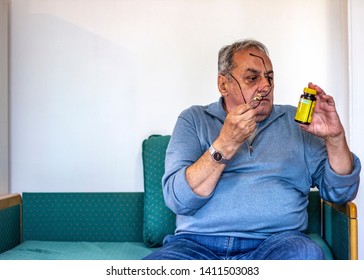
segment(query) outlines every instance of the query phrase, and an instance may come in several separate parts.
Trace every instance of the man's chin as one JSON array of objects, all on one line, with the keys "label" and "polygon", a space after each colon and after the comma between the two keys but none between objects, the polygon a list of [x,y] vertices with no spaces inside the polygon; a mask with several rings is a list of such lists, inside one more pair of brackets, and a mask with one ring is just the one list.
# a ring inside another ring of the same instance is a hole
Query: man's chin
[{"label": "man's chin", "polygon": [[256,121],[259,122],[263,121],[267,118],[268,118],[270,114],[272,111],[273,106],[272,105],[269,101],[263,100],[262,100],[261,104],[255,109],[257,112],[256,117]]}]

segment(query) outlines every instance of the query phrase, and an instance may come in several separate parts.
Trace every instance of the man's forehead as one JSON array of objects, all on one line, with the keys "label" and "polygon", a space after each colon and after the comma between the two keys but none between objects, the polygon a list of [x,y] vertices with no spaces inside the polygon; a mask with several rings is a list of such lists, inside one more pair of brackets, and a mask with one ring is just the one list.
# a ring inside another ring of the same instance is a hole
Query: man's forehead
[{"label": "man's forehead", "polygon": [[241,51],[234,54],[234,59],[235,65],[243,70],[253,72],[255,71],[262,72],[266,66],[268,71],[272,71],[272,64],[269,58],[265,53],[255,49],[250,49],[242,51]]}]

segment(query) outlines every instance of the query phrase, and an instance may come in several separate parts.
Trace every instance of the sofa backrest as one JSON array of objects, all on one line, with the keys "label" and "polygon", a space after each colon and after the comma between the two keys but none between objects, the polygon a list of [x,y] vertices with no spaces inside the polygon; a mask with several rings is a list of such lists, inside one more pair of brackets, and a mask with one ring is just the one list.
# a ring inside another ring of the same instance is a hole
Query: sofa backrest
[{"label": "sofa backrest", "polygon": [[165,168],[164,169],[166,150],[170,139],[169,135],[152,135],[143,141],[142,149],[144,182],[144,216],[143,239],[145,244],[150,247],[157,247],[162,245],[164,237],[169,234],[174,234],[176,216],[170,209],[166,207],[163,196],[162,187],[162,179]]},{"label": "sofa backrest", "polygon": [[23,193],[23,212],[22,216],[23,224],[23,241],[30,240],[57,241],[94,241],[117,242],[127,241],[134,242],[141,242],[143,239],[143,212],[144,198],[142,192],[136,193],[131,193],[125,192],[123,193]]},{"label": "sofa backrest", "polygon": [[321,199],[319,193],[317,190],[313,189],[314,190],[311,190],[308,197],[309,201],[309,203],[307,207],[308,217],[308,226],[306,232],[307,233],[315,233],[321,235],[322,233],[322,211],[321,206],[322,208]]}]

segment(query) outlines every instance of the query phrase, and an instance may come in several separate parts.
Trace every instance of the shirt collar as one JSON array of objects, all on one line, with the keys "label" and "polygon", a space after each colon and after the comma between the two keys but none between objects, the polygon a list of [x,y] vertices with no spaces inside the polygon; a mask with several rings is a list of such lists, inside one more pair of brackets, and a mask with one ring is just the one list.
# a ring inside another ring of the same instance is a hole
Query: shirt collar
[{"label": "shirt collar", "polygon": [[207,114],[216,117],[222,121],[223,122],[224,122],[226,117],[226,113],[224,109],[224,102],[223,97],[220,97],[218,101],[213,103],[209,104],[205,110]]}]

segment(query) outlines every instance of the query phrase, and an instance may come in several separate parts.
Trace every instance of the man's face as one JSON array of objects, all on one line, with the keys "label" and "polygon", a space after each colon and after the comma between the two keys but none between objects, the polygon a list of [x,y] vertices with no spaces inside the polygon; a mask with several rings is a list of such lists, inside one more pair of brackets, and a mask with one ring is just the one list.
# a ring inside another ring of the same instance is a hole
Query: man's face
[{"label": "man's face", "polygon": [[[239,105],[246,103],[250,103],[253,107],[257,106],[255,109],[257,113],[256,117],[258,123],[268,117],[272,110],[273,102],[274,77],[272,64],[268,56],[256,49],[252,49],[236,53],[233,55],[234,67],[229,78],[227,74],[229,94],[225,98],[226,108],[228,111]],[[261,99],[260,103],[255,101]]]}]

